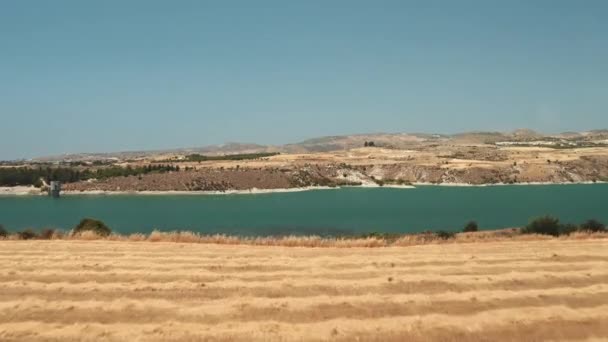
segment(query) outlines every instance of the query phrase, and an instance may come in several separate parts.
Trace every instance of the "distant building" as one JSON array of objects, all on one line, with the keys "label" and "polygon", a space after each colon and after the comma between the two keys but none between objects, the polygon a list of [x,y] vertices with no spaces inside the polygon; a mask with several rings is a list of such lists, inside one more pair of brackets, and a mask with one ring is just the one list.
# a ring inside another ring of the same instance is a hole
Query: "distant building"
[{"label": "distant building", "polygon": [[57,181],[51,181],[50,183],[49,194],[51,197],[58,198],[60,197],[61,186],[61,182]]}]

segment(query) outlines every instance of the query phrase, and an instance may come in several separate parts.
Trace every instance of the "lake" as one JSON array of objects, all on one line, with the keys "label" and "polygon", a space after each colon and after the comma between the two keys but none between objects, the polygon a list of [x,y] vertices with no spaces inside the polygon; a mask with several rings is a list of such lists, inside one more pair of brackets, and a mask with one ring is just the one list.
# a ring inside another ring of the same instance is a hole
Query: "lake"
[{"label": "lake", "polygon": [[476,220],[482,229],[513,227],[526,224],[530,218],[547,214],[557,216],[564,222],[579,222],[592,218],[608,222],[608,184],[583,184],[579,185],[528,185],[473,187],[422,186],[413,189],[369,188],[348,188],[287,193],[232,195],[87,195],[65,196],[59,199],[35,196],[0,196],[0,223],[10,230],[49,227],[68,229],[76,225],[82,217],[91,217],[103,220],[116,232],[125,233],[141,232],[145,233],[155,230],[188,230],[205,233],[221,233],[241,235],[317,234],[328,235],[351,234],[376,231],[383,232],[419,232],[425,230],[460,230],[468,220]]}]

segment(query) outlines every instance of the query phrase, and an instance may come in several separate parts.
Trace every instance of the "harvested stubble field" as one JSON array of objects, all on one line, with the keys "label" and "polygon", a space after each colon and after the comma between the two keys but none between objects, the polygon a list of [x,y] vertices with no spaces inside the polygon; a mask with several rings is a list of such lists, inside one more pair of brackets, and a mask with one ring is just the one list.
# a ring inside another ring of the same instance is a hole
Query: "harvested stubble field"
[{"label": "harvested stubble field", "polygon": [[43,241],[0,241],[0,341],[81,341],[85,340],[128,341],[206,340],[233,341],[303,340],[368,341],[528,341],[551,340],[585,341],[608,340],[608,239],[554,239],[435,244],[403,247],[355,248],[322,248],[161,242],[57,240]]}]

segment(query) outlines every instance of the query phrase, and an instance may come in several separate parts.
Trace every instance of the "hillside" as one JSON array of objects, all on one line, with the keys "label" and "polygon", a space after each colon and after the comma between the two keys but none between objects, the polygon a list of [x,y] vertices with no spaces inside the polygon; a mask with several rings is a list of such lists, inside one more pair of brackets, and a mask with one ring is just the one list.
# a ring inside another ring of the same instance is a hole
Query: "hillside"
[{"label": "hillside", "polygon": [[554,135],[544,135],[528,129],[520,129],[513,132],[469,132],[450,135],[440,134],[412,133],[381,133],[329,136],[309,139],[296,143],[281,145],[263,145],[252,143],[244,143],[232,142],[219,145],[213,145],[201,147],[160,150],[95,153],[81,153],[41,157],[33,159],[33,161],[44,162],[52,162],[64,160],[78,161],[83,160],[95,160],[114,159],[118,160],[141,159],[160,159],[172,156],[192,154],[217,155],[271,152],[292,153],[308,153],[337,151],[363,147],[365,142],[374,142],[375,146],[399,149],[405,149],[430,145],[448,145],[452,144],[463,145],[488,144],[492,145],[501,142],[523,142],[562,139],[568,141],[602,142],[608,138],[608,130],[597,130],[585,132],[570,132]]}]

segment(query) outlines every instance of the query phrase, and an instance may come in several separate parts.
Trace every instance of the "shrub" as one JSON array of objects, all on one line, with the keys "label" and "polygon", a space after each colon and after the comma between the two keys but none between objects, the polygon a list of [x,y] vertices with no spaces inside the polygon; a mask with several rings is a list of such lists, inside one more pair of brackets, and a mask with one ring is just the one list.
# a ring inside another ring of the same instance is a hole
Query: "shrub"
[{"label": "shrub", "polygon": [[606,231],[606,226],[602,223],[596,220],[592,219],[585,222],[580,226],[579,230],[583,231],[598,232],[602,232]]},{"label": "shrub", "polygon": [[8,236],[8,232],[4,227],[4,226],[0,224],[0,238],[4,238]]},{"label": "shrub", "polygon": [[73,229],[73,234],[78,234],[87,231],[91,231],[95,233],[100,236],[104,237],[110,235],[111,229],[104,223],[102,221],[90,218],[86,218],[81,220],[79,224]]},{"label": "shrub", "polygon": [[455,237],[455,233],[453,232],[446,231],[440,230],[435,233],[437,237],[444,240],[451,239]]},{"label": "shrub", "polygon": [[18,233],[19,238],[22,240],[26,240],[33,239],[37,237],[36,233],[31,229],[29,228],[26,229]]},{"label": "shrub", "polygon": [[473,221],[469,221],[465,226],[463,230],[463,232],[477,232],[478,230],[478,226],[477,222]]},{"label": "shrub", "polygon": [[545,216],[533,220],[525,227],[520,231],[524,234],[539,234],[557,236],[560,234],[560,226],[559,219],[549,216]]}]

